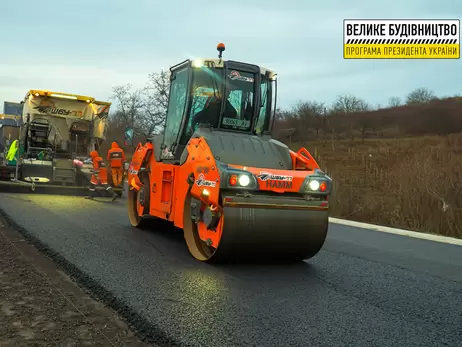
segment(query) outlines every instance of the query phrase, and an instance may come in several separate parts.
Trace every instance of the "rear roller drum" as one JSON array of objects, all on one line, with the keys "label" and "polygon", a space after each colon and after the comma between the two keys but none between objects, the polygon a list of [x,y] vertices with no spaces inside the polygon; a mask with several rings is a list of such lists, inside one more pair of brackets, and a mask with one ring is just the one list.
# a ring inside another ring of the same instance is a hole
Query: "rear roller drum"
[{"label": "rear roller drum", "polygon": [[150,190],[150,181],[148,172],[143,172],[140,177],[141,182],[143,183],[143,187],[138,191],[131,189],[128,190],[128,206],[129,218],[132,226],[139,228],[145,226],[146,222],[146,218],[145,216],[149,214]]}]

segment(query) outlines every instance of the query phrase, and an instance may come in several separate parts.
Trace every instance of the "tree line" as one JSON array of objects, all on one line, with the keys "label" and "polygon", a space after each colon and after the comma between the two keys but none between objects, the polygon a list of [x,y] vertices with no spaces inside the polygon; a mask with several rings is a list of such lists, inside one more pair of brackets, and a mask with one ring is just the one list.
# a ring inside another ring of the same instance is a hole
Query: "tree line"
[{"label": "tree line", "polygon": [[316,101],[300,101],[291,107],[277,112],[276,127],[282,138],[288,138],[300,141],[327,136],[332,139],[340,139],[360,137],[364,139],[368,137],[398,136],[432,134],[444,134],[462,131],[460,99],[457,94],[451,102],[448,97],[438,98],[433,91],[426,88],[420,87],[410,92],[402,99],[397,96],[390,97],[387,106],[378,105],[374,106],[363,99],[350,94],[339,95],[331,105]]},{"label": "tree line", "polygon": [[[405,106],[416,106],[428,104],[441,99],[437,97],[433,91],[426,88],[420,87],[410,92],[403,98],[396,96],[390,97],[387,106],[373,105],[361,98],[350,94],[339,95],[330,105],[326,103],[313,100],[300,101],[286,109],[279,108],[276,113],[277,117],[275,126],[280,133],[291,134],[298,132],[298,140],[304,140],[308,137],[344,133],[358,133],[364,138],[371,132],[376,133],[388,121],[394,121],[390,118],[386,121],[377,117],[364,116],[373,111],[396,109]],[[170,70],[160,70],[159,72],[149,73],[145,87],[135,89],[131,84],[119,85],[113,87],[111,100],[115,103],[115,109],[111,112],[110,121],[111,136],[122,134],[125,127],[132,127],[139,136],[146,138],[162,132],[167,112],[170,81]],[[413,124],[411,129],[403,129],[404,133],[417,129]],[[446,126],[455,126],[450,121]],[[432,126],[427,124],[426,128]]]}]

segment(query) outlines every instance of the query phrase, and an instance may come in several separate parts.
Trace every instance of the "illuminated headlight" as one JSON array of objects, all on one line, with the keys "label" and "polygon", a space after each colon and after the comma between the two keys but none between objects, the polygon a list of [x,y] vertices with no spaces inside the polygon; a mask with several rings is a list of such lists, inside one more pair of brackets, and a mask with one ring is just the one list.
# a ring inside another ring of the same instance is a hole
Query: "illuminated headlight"
[{"label": "illuminated headlight", "polygon": [[318,196],[327,196],[331,193],[332,185],[332,179],[327,175],[319,169],[315,169],[313,174],[306,176],[304,181],[298,193]]},{"label": "illuminated headlight", "polygon": [[330,186],[329,185],[329,181],[328,181],[324,179],[318,179],[312,178],[307,181],[305,185],[305,192],[318,193],[328,193],[329,191]]},{"label": "illuminated headlight", "polygon": [[309,183],[309,186],[310,190],[314,191],[318,191],[319,187],[320,187],[320,185],[319,181],[315,180],[311,180]]},{"label": "illuminated headlight", "polygon": [[243,187],[247,187],[250,183],[250,179],[248,175],[240,175],[238,179],[238,181],[239,185]]},{"label": "illuminated headlight", "polygon": [[234,173],[230,172],[232,173],[228,173],[228,175],[226,179],[226,187],[229,188],[235,188],[256,189],[257,187],[257,183],[252,174],[236,172]]}]

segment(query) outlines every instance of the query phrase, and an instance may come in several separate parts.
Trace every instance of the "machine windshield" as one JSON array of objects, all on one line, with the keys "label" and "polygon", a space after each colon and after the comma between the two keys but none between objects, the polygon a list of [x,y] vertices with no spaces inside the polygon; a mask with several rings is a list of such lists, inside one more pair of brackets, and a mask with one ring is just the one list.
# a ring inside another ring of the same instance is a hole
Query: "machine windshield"
[{"label": "machine windshield", "polygon": [[[249,131],[251,126],[255,99],[255,74],[247,72],[234,70],[228,70],[227,76],[224,76],[225,70],[202,67],[204,68],[194,70],[192,90],[192,104],[188,127],[190,135],[196,129],[200,123],[209,125],[213,127],[217,128],[223,99],[224,97],[224,112],[220,127],[226,129],[231,129],[245,131]],[[263,83],[262,97],[266,95],[265,83]]]},{"label": "machine windshield", "polygon": [[255,98],[255,74],[247,72],[243,72],[231,69],[226,77],[226,101],[225,112],[221,124],[221,128],[249,131],[251,124],[253,114]]},{"label": "machine windshield", "polygon": [[268,77],[262,74],[261,81],[261,95],[260,112],[259,110],[257,121],[255,122],[254,133],[259,134],[267,128],[272,109],[271,110],[271,105],[272,88],[273,82],[268,81]]}]

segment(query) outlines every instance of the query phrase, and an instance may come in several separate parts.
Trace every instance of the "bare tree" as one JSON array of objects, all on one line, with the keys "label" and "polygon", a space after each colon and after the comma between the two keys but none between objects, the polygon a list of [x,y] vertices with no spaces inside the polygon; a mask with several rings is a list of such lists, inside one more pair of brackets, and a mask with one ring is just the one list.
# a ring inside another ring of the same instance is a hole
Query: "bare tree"
[{"label": "bare tree", "polygon": [[423,88],[418,88],[413,91],[407,95],[406,100],[406,104],[409,105],[424,104],[436,99],[436,96],[433,91],[427,89],[422,87]]},{"label": "bare tree", "polygon": [[302,129],[305,130],[309,128],[314,128],[316,132],[316,137],[320,136],[319,135],[319,130],[322,128],[325,114],[326,107],[324,103],[315,101],[307,101],[303,102],[299,102],[296,106],[294,112],[301,124]]},{"label": "bare tree", "polygon": [[149,74],[147,86],[143,89],[143,95],[145,99],[144,112],[141,118],[141,121],[145,128],[144,133],[149,136],[155,133],[162,131],[164,126],[168,109],[170,81],[170,71],[166,70],[162,70],[159,72]]},{"label": "bare tree", "polygon": [[113,87],[113,94],[112,99],[116,101],[117,108],[113,114],[111,120],[119,126],[128,127],[133,127],[136,132],[146,137],[149,137],[162,131],[165,122],[168,106],[170,79],[170,75],[169,71],[161,70],[160,72],[149,74],[147,84],[144,88],[133,90],[131,84],[121,85]]},{"label": "bare tree", "polygon": [[116,109],[115,111],[110,114],[109,119],[112,128],[113,127],[123,127],[127,125],[125,124],[129,124],[129,120],[127,119],[126,114],[119,109]]},{"label": "bare tree", "polygon": [[276,132],[288,126],[288,127],[292,126],[289,124],[294,123],[294,117],[293,112],[289,111],[290,110],[285,110],[278,107],[276,110],[275,114],[274,125],[274,129]]},{"label": "bare tree", "polygon": [[285,110],[282,109],[278,107],[276,110],[275,114],[276,122],[279,121],[285,121],[289,120],[293,117],[293,113],[291,111]]},{"label": "bare tree", "polygon": [[116,101],[118,107],[116,110],[115,115],[120,124],[121,122],[124,127],[132,126],[130,127],[136,127],[142,111],[145,106],[145,103],[142,97],[142,90],[138,89],[133,91],[131,83],[124,85],[120,85],[113,87],[113,95],[111,99]]},{"label": "bare tree", "polygon": [[393,107],[392,108],[401,106],[402,104],[401,98],[394,96],[396,97],[390,97],[389,100],[389,107]]},{"label": "bare tree", "polygon": [[333,111],[336,113],[342,113],[347,114],[357,112],[362,112],[370,110],[370,107],[364,100],[348,94],[344,94],[337,97],[333,104]]}]

